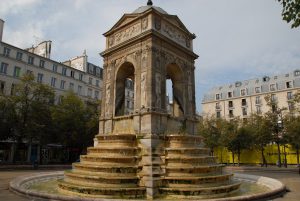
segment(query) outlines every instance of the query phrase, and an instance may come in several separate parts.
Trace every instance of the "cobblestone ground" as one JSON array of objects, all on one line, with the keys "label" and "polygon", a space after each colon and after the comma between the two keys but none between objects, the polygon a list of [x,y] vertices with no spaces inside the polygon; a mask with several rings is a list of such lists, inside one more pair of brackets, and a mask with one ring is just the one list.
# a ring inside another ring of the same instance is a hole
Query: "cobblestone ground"
[{"label": "cobblestone ground", "polygon": [[[288,188],[291,192],[288,193],[283,196],[285,197],[275,199],[275,201],[299,201],[300,199],[300,175],[295,172],[275,171],[269,171],[266,169],[262,171],[258,169],[256,170],[245,170],[241,171],[241,173],[250,174],[269,177],[277,179],[283,182]],[[16,177],[28,174],[42,172],[48,172],[50,171],[28,170],[5,171],[1,170],[3,171],[0,171],[0,201],[30,201],[28,200],[36,201],[35,199],[31,199],[19,196],[9,191],[9,181],[15,178]],[[235,171],[240,172],[239,170],[235,170]]]}]

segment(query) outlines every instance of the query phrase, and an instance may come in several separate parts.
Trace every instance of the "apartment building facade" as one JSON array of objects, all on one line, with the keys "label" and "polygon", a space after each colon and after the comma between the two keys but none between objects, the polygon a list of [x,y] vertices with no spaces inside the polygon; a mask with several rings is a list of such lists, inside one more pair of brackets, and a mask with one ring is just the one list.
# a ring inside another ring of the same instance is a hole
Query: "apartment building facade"
[{"label": "apartment building facade", "polygon": [[19,82],[22,75],[30,73],[34,75],[37,82],[49,85],[55,90],[56,96],[56,102],[59,102],[64,93],[69,90],[73,91],[82,99],[86,101],[89,100],[101,100],[103,69],[98,66],[88,62],[88,57],[85,52],[80,56],[76,57],[64,62],[59,62],[51,59],[51,49],[52,41],[45,41],[35,46],[26,49],[22,49],[2,41],[3,30],[4,24],[3,20],[0,20],[0,93],[8,95],[12,94],[15,86]]},{"label": "apartment building facade", "polygon": [[204,95],[202,102],[202,114],[204,117],[213,115],[218,118],[231,119],[235,117],[239,117],[243,119],[248,118],[252,113],[263,114],[270,110],[265,99],[266,96],[270,97],[271,101],[277,103],[278,108],[286,108],[285,112],[292,110],[294,106],[292,100],[295,93],[297,93],[300,88],[300,70],[293,70],[295,71],[284,74],[272,76],[266,76],[259,78],[242,81],[237,81],[233,83],[213,88],[209,92]]}]

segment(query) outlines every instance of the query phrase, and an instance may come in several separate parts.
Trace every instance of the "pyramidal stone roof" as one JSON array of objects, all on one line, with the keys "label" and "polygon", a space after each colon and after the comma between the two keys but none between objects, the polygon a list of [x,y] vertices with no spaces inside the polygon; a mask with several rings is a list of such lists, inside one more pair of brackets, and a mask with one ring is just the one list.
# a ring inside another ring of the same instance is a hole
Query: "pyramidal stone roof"
[{"label": "pyramidal stone roof", "polygon": [[166,11],[159,7],[150,5],[146,5],[148,6],[142,6],[137,9],[134,11],[132,12],[135,14],[143,13],[144,12],[151,8],[153,8],[159,12],[163,14],[168,14]]}]

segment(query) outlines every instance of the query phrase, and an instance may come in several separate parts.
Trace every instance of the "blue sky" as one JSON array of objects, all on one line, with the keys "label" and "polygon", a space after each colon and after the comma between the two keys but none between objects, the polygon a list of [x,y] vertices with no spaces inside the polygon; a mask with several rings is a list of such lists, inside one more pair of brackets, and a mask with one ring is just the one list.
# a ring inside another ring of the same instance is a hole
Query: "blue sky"
[{"label": "blue sky", "polygon": [[[201,56],[196,62],[196,88],[197,110],[201,112],[201,100],[204,94],[212,87],[237,81],[269,75],[274,75],[300,69],[300,28],[293,29],[281,19],[281,5],[275,0],[186,0],[153,0],[154,5],[161,7],[170,14],[177,14],[189,30],[197,35],[194,45],[194,51]],[[3,40],[4,41],[22,48],[28,47],[41,40],[53,40],[52,59],[62,61],[82,54],[85,48],[89,56],[89,61],[101,66],[103,61],[98,54],[105,49],[105,38],[101,35],[111,28],[124,13],[130,13],[138,7],[146,4],[147,0],[0,0],[0,18],[6,21],[5,26]]]}]

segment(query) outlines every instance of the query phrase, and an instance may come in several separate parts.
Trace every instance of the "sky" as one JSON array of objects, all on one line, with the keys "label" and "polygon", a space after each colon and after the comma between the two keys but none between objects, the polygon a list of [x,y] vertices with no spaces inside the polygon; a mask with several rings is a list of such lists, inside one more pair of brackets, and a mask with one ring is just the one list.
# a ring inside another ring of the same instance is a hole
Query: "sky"
[{"label": "sky", "polygon": [[[191,33],[195,33],[197,37],[194,41],[194,52],[200,56],[196,61],[196,70],[195,74],[196,84],[196,98],[197,110],[201,113],[201,101],[204,94],[214,87],[243,80],[289,72],[300,68],[300,27],[292,30],[289,25],[281,19],[281,5],[275,0],[169,0],[153,0],[154,5],[162,8],[170,14],[178,16]],[[89,57],[89,62],[102,66],[102,58],[98,55],[105,49],[105,39],[102,34],[109,30],[125,13],[130,13],[140,6],[146,5],[147,0],[0,0],[0,16],[5,22],[3,41],[21,48],[26,48],[44,40],[52,40],[52,60],[64,61],[82,54],[85,49]]]}]

